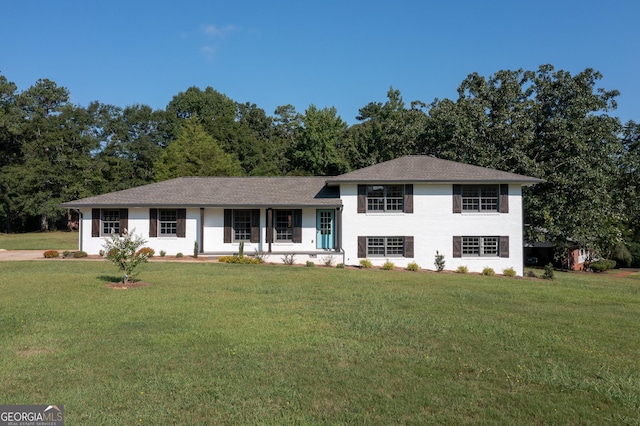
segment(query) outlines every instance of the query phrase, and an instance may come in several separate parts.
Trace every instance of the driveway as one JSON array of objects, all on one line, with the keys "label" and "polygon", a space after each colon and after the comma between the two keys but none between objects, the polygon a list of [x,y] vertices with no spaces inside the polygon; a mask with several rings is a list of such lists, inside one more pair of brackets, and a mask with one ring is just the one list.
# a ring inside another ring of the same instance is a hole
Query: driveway
[{"label": "driveway", "polygon": [[0,250],[0,261],[6,261],[29,260],[45,260],[43,254],[45,250]]}]

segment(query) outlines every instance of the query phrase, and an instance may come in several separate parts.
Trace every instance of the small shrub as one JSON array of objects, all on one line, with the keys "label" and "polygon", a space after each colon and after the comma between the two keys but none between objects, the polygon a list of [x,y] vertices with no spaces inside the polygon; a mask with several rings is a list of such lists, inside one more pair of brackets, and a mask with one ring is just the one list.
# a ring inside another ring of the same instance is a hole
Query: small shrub
[{"label": "small shrub", "polygon": [[495,271],[492,269],[494,268],[486,267],[482,269],[482,275],[487,276],[493,276],[495,275]]},{"label": "small shrub", "polygon": [[554,278],[554,272],[553,265],[550,263],[544,267],[544,272],[541,277],[541,278],[551,280],[555,279]]},{"label": "small shrub", "polygon": [[322,260],[323,264],[328,267],[332,267],[334,263],[334,257],[332,256],[326,256],[322,258]]},{"label": "small shrub", "polygon": [[338,263],[336,266],[336,268],[340,269],[344,269],[345,267],[344,263]]},{"label": "small shrub", "polygon": [[183,253],[179,252],[176,254],[176,258],[183,258],[184,254],[183,256]]},{"label": "small shrub", "polygon": [[122,236],[112,233],[110,239],[106,241],[103,246],[107,254],[107,259],[116,265],[123,274],[123,283],[126,285],[130,277],[139,264],[148,262],[148,257],[146,253],[140,253],[141,249],[146,242],[141,236],[137,236],[133,229],[129,232],[125,231]]},{"label": "small shrub", "polygon": [[512,267],[510,267],[503,270],[503,275],[507,276],[508,277],[514,277],[516,276],[516,272],[514,268]]},{"label": "small shrub", "polygon": [[293,254],[286,254],[285,256],[281,258],[284,264],[287,265],[293,265],[295,261],[295,255]]},{"label": "small shrub", "polygon": [[263,251],[259,251],[256,249],[255,249],[253,258],[254,257],[258,262],[256,263],[264,263],[268,255],[267,253]]},{"label": "small shrub", "polygon": [[457,273],[463,274],[467,274],[468,272],[468,267],[463,265],[460,265],[456,270]]},{"label": "small shrub", "polygon": [[599,260],[592,263],[591,263],[590,267],[593,272],[603,272],[607,270],[608,269],[608,265],[607,261]]},{"label": "small shrub", "polygon": [[78,251],[73,254],[74,259],[75,258],[86,258],[88,256],[87,252],[83,251]]},{"label": "small shrub", "polygon": [[372,268],[372,264],[370,260],[368,259],[361,259],[360,262],[360,267],[363,268]]},{"label": "small shrub", "polygon": [[99,255],[102,257],[106,256],[105,255],[105,251],[103,250],[99,250]]},{"label": "small shrub", "polygon": [[409,271],[417,271],[421,268],[419,266],[416,262],[412,262],[408,264],[406,269]]},{"label": "small shrub", "polygon": [[307,260],[305,266],[308,267],[314,267],[315,265],[315,263],[309,260]]},{"label": "small shrub", "polygon": [[63,258],[69,257],[69,256],[73,253],[67,250],[64,250],[62,254]]},{"label": "small shrub", "polygon": [[382,267],[383,270],[393,270],[395,267],[394,263],[388,260],[386,260]]},{"label": "small shrub", "polygon": [[529,270],[527,273],[527,277],[534,278],[538,278],[537,274],[532,270]]},{"label": "small shrub", "polygon": [[44,252],[43,255],[46,258],[55,258],[59,257],[59,252],[56,250],[48,250]]},{"label": "small shrub", "polygon": [[262,263],[259,259],[250,257],[245,257],[241,258],[238,256],[222,256],[217,259],[218,261],[223,263],[242,264],[257,264]]},{"label": "small shrub", "polygon": [[166,255],[166,251],[162,250],[161,249],[159,253],[160,257],[165,257]]},{"label": "small shrub", "polygon": [[193,256],[194,258],[198,258],[199,250],[199,245],[197,241],[194,241]]},{"label": "small shrub", "polygon": [[440,254],[439,251],[436,251],[435,259],[434,264],[436,267],[436,272],[440,272],[444,270],[445,264],[444,255]]},{"label": "small shrub", "polygon": [[151,258],[155,254],[155,250],[153,248],[147,247],[143,247],[137,251],[136,255],[139,256],[143,255],[147,257],[147,258]]}]

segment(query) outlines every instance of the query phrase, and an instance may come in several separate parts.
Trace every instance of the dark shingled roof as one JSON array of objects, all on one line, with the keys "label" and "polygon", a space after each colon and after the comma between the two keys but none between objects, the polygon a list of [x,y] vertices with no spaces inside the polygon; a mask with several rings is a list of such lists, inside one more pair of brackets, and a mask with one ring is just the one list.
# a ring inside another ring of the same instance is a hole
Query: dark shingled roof
[{"label": "dark shingled roof", "polygon": [[541,179],[466,164],[443,160],[428,156],[406,156],[333,177],[183,177],[106,194],[63,203],[62,207],[140,207],[144,206],[219,207],[332,207],[341,206],[338,184],[345,183],[427,182],[432,183],[509,183],[530,185],[541,182]]},{"label": "dark shingled roof", "polygon": [[332,178],[327,178],[327,184],[332,185],[343,183],[370,183],[403,182],[454,183],[517,183],[525,185],[531,185],[543,181],[536,178],[503,171],[440,159],[429,156],[415,155],[407,156],[380,163]]},{"label": "dark shingled roof", "polygon": [[174,179],[68,202],[62,204],[63,207],[91,207],[124,206],[135,207],[148,206],[215,207],[219,206],[248,207],[326,207],[342,206],[338,188],[330,188],[325,185],[327,177],[183,177]]}]

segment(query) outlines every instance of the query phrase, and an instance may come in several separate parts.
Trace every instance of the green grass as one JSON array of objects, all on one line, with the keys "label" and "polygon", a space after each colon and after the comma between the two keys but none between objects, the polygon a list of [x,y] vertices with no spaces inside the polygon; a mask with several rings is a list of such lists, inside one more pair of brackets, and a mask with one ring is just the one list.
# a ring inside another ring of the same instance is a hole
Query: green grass
[{"label": "green grass", "polygon": [[54,232],[42,232],[15,234],[6,234],[0,233],[0,249],[11,250],[46,250],[50,249],[69,250],[78,250],[78,232],[66,232],[56,231]]},{"label": "green grass", "polygon": [[617,278],[603,275],[557,273],[555,281],[419,272],[219,264],[154,262],[141,266],[139,278],[153,285],[127,290],[108,289],[105,283],[119,280],[119,272],[107,262],[43,261],[0,263],[0,404],[62,404],[69,424],[460,424],[637,424],[640,404],[640,277]]}]

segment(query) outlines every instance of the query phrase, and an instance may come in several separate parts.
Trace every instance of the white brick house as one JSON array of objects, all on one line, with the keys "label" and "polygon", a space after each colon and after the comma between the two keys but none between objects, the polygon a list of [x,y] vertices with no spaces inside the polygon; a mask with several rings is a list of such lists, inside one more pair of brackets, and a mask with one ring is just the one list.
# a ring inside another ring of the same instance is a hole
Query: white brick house
[{"label": "white brick house", "polygon": [[241,241],[248,255],[256,250],[269,254],[268,261],[277,262],[286,254],[294,254],[297,263],[311,261],[322,264],[330,255],[335,263],[358,265],[361,258],[369,258],[374,265],[381,265],[388,259],[401,268],[414,261],[426,269],[434,269],[436,250],[444,255],[447,269],[453,270],[462,265],[477,273],[487,266],[499,273],[505,268],[513,267],[519,276],[523,274],[522,187],[540,182],[535,178],[423,156],[407,156],[334,177],[192,177],[180,178],[64,203],[64,207],[76,209],[80,212],[80,249],[97,255],[112,231],[136,230],[156,252],[192,254],[196,242],[203,257],[237,253]]}]

